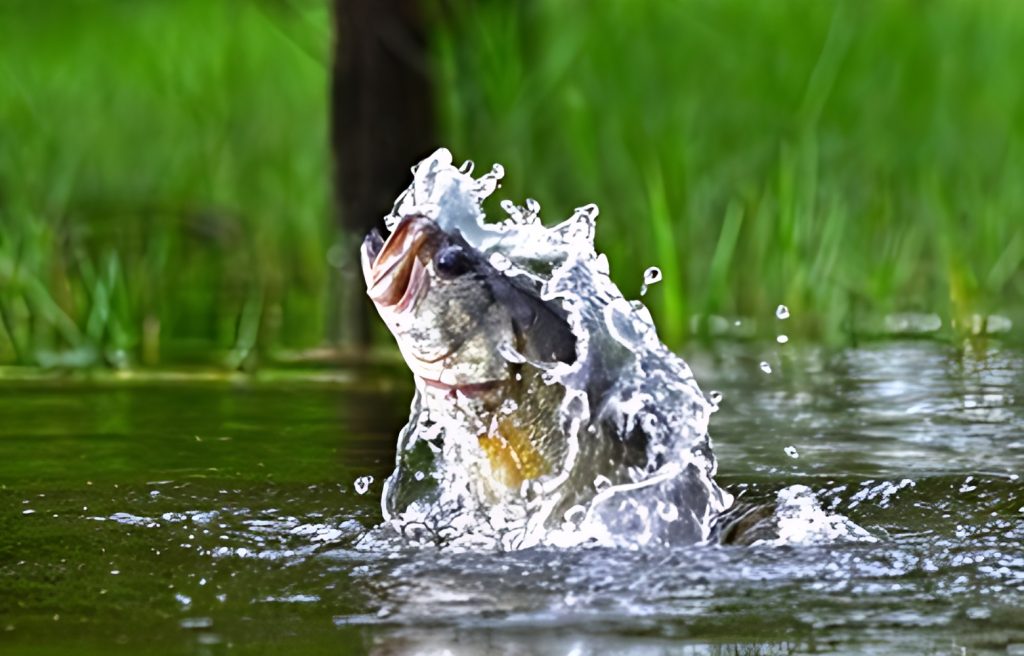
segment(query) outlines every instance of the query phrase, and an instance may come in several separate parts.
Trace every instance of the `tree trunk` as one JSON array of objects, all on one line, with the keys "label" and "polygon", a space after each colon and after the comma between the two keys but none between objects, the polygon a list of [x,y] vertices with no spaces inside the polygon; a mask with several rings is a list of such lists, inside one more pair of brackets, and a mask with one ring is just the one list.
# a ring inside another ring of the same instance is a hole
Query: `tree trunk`
[{"label": "tree trunk", "polygon": [[335,308],[331,331],[334,342],[349,346],[365,345],[369,340],[369,306],[359,268],[358,245],[372,226],[383,226],[383,216],[389,212],[397,195],[411,182],[410,167],[436,148],[434,108],[428,51],[428,23],[418,0],[334,0],[335,48],[331,93],[331,133],[338,220],[345,257],[336,280]]}]

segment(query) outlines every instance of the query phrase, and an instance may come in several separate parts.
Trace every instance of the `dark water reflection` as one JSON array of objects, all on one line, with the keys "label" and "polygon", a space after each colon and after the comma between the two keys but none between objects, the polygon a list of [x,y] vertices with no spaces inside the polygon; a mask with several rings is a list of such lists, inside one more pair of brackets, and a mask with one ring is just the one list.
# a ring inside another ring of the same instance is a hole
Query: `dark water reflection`
[{"label": "dark water reflection", "polygon": [[[817,491],[824,505],[848,515],[879,538],[877,543],[781,548],[693,548],[647,553],[582,550],[494,554],[355,547],[358,539],[379,521],[376,496],[389,469],[394,436],[407,411],[409,386],[360,375],[316,377],[292,374],[231,382],[13,381],[0,384],[0,651],[32,653],[194,653],[557,654],[1024,653],[1024,352],[993,345],[965,350],[911,341],[839,351],[778,347],[730,346],[688,355],[705,390],[721,390],[726,397],[712,424],[722,481],[751,498],[769,500],[781,487],[800,482]],[[356,478],[374,476],[367,495],[355,493]],[[759,370],[762,358],[772,363],[772,375]]]}]

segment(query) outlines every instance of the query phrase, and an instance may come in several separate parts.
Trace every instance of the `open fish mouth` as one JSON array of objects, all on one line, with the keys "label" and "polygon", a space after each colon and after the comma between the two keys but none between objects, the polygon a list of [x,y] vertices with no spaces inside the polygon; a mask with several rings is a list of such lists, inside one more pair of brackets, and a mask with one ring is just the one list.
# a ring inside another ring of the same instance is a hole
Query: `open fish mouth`
[{"label": "open fish mouth", "polygon": [[429,256],[425,247],[434,243],[441,230],[432,219],[419,215],[412,215],[403,218],[386,240],[375,230],[366,237],[361,248],[363,270],[369,296],[379,306],[403,311],[412,306],[425,290],[429,282],[425,261]]}]

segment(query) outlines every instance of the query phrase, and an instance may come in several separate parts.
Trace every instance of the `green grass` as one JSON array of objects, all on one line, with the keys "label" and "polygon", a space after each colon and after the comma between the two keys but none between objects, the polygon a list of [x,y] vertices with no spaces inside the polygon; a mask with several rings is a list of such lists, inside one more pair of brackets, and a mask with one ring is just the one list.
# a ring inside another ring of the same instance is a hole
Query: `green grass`
[{"label": "green grass", "polygon": [[597,238],[624,290],[637,286],[647,265],[661,265],[667,278],[647,296],[666,337],[677,344],[686,331],[708,326],[687,321],[691,314],[754,317],[765,331],[773,329],[776,304],[788,303],[794,316],[785,328],[831,340],[845,339],[868,319],[899,311],[933,312],[962,324],[972,313],[1012,315],[1020,327],[1024,284],[1024,94],[1015,62],[1024,61],[1024,6],[1014,0],[973,3],[958,0],[869,2],[718,0],[599,4],[553,0],[528,3],[467,3],[437,47],[444,78],[446,129],[456,153],[503,161],[510,175],[503,190],[514,197],[531,194],[545,204],[548,217],[566,215],[572,206],[594,201],[602,206]]},{"label": "green grass", "polygon": [[324,333],[326,253],[330,240],[325,74],[330,33],[324,3],[183,2],[13,2],[0,7],[0,341],[0,360],[68,364],[154,362],[162,355],[225,351],[230,364],[244,360],[257,345],[318,343]]},{"label": "green grass", "polygon": [[[1024,94],[1018,62],[1024,61],[1024,6],[1016,0],[854,2],[739,0],[618,1],[536,0],[525,2],[450,3],[433,41],[444,142],[461,158],[503,163],[509,173],[501,192],[516,201],[535,196],[551,222],[592,201],[601,206],[597,238],[626,294],[637,295],[645,267],[659,265],[666,277],[645,296],[670,344],[716,330],[710,316],[752,318],[763,335],[778,329],[773,308],[785,302],[794,313],[785,330],[830,341],[845,340],[892,312],[932,312],[965,326],[973,314],[1004,314],[1024,326]],[[325,254],[338,240],[331,223],[326,95],[331,34],[325,1],[29,2],[0,4],[0,362],[77,365],[141,363],[211,357],[234,367],[271,348],[316,346],[325,339],[335,272]]]}]

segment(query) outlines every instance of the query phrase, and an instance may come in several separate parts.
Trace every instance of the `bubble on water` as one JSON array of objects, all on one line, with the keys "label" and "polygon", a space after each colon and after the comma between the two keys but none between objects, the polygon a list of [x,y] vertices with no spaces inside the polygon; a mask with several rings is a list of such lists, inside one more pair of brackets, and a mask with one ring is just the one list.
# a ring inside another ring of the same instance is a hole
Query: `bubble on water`
[{"label": "bubble on water", "polygon": [[783,320],[790,318],[790,311],[786,305],[780,304],[775,311],[775,315],[778,319]]},{"label": "bubble on water", "polygon": [[643,276],[643,283],[641,287],[640,294],[641,296],[645,296],[650,286],[660,282],[663,278],[663,274],[659,267],[653,266],[646,269]]},{"label": "bubble on water", "polygon": [[795,459],[799,458],[799,454],[795,446],[790,445],[790,446],[785,447],[784,451],[786,455],[791,458]]},{"label": "bubble on water", "polygon": [[759,368],[766,374],[772,374],[772,368],[770,364],[766,361],[760,361]]},{"label": "bubble on water", "polygon": [[961,493],[966,493],[974,491],[977,489],[977,485],[972,485],[973,476],[967,476],[962,485],[960,486],[959,491]]},{"label": "bubble on water", "polygon": [[195,630],[208,629],[213,627],[213,622],[212,618],[206,617],[194,617],[192,618],[185,618],[179,621],[179,625],[181,628]]},{"label": "bubble on water", "polygon": [[358,495],[365,495],[374,481],[374,476],[369,475],[358,477],[354,482],[354,489]]},{"label": "bubble on water", "polygon": [[781,344],[785,344],[789,341],[789,337],[785,334],[781,334],[776,337],[776,339],[777,343]]}]

